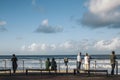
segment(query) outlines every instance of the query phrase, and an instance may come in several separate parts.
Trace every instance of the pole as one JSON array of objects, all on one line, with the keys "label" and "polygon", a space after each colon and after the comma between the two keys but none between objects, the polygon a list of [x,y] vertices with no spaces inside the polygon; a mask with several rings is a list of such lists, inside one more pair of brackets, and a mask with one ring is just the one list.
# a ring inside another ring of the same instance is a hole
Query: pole
[{"label": "pole", "polygon": [[59,60],[59,73],[60,71],[60,58]]},{"label": "pole", "polygon": [[40,59],[41,67],[42,70],[42,59]]},{"label": "pole", "polygon": [[24,71],[24,59],[23,61],[23,73]]},{"label": "pole", "polygon": [[[95,61],[95,65],[94,69],[96,70],[96,59]],[[96,73],[95,71],[94,74]]]},{"label": "pole", "polygon": [[40,58],[39,63],[40,61],[40,67],[42,70],[42,60]]},{"label": "pole", "polygon": [[118,61],[116,61],[116,75],[118,75]]},{"label": "pole", "polygon": [[66,66],[66,73],[68,73],[68,63]]},{"label": "pole", "polygon": [[4,66],[6,70],[6,60],[3,61],[5,61],[5,65]]}]

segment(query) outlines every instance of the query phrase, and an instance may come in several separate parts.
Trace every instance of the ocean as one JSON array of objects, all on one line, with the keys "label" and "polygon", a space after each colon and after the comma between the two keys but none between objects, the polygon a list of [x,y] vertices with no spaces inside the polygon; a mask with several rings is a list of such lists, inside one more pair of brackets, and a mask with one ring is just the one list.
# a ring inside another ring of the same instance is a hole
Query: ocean
[{"label": "ocean", "polygon": [[[57,63],[57,69],[59,72],[67,69],[66,68],[66,67],[64,63],[64,58],[68,58],[68,71],[73,71],[74,68],[76,68],[76,59],[77,55],[16,55],[16,56],[18,59],[18,70],[20,70],[24,72],[26,70],[24,69],[31,68],[44,69],[45,67],[45,62],[47,58],[50,58],[50,61],[52,58],[56,58],[55,59]],[[109,59],[110,55],[89,55],[91,56],[90,63],[90,69],[107,69],[110,74],[111,68],[110,61]],[[11,60],[12,56],[10,55],[0,55],[0,69],[12,69],[12,65]],[[117,71],[116,72],[117,68],[118,68],[118,74],[120,74],[120,55],[117,55],[117,57],[116,61],[118,62],[118,66],[115,69],[115,74]],[[81,68],[84,69],[84,55],[82,55],[82,63]]]}]

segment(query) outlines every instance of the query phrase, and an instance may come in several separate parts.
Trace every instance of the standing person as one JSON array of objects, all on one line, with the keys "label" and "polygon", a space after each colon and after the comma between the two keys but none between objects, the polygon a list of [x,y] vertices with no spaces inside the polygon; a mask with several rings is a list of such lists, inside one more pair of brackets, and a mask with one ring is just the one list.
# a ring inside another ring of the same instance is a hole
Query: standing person
[{"label": "standing person", "polygon": [[92,56],[88,55],[88,66],[90,70],[90,61],[91,57]]},{"label": "standing person", "polygon": [[89,67],[90,63],[90,56],[89,58],[88,54],[87,52],[84,58],[85,64],[84,62],[85,66],[84,64],[85,68],[85,70],[89,70],[90,66]]},{"label": "standing person", "polygon": [[13,56],[11,60],[12,62],[13,73],[16,73],[17,65],[18,67],[17,62],[17,58],[14,53]]},{"label": "standing person", "polygon": [[115,51],[112,51],[112,55],[110,55],[110,59],[112,70],[111,71],[111,75],[114,75],[114,71],[116,59]]},{"label": "standing person", "polygon": [[51,65],[51,64],[49,59],[48,57],[45,63],[47,71],[50,67]]},{"label": "standing person", "polygon": [[[81,57],[81,53],[82,52],[78,53],[77,58],[77,69],[79,69],[81,68],[82,58]],[[79,74],[79,70],[77,71]]]},{"label": "standing person", "polygon": [[57,70],[57,64],[54,58],[52,58],[51,67],[52,70]]}]

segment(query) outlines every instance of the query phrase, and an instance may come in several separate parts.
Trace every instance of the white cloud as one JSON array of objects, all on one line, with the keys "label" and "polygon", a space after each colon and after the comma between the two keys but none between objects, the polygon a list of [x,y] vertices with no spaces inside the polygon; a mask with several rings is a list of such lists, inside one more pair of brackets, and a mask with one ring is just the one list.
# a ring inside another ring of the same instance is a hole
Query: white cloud
[{"label": "white cloud", "polygon": [[119,7],[120,5],[120,0],[90,0],[90,4],[89,2],[88,7],[90,11],[91,12],[95,14],[97,14],[101,15],[101,13],[105,13],[110,12]]},{"label": "white cloud", "polygon": [[53,33],[62,32],[63,30],[62,26],[50,26],[48,23],[48,19],[44,19],[46,20],[43,20],[41,25],[35,30],[35,32],[40,33]]},{"label": "white cloud", "polygon": [[119,38],[115,38],[113,39],[108,41],[102,40],[95,43],[94,47],[99,50],[113,50],[120,49],[120,44],[119,46],[120,42],[120,39]]},{"label": "white cloud", "polygon": [[6,21],[0,21],[0,26],[3,26],[7,24]]},{"label": "white cloud", "polygon": [[36,4],[39,3],[39,0],[32,0],[32,5],[34,10],[41,13],[45,13],[46,12],[45,8],[40,5]]},{"label": "white cloud", "polygon": [[105,27],[116,28],[120,28],[120,0],[90,0],[87,4],[88,12],[86,12],[83,16],[82,20],[82,24],[93,28]]},{"label": "white cloud", "polygon": [[48,26],[48,19],[46,19],[42,21],[42,25],[44,26]]},{"label": "white cloud", "polygon": [[116,51],[118,50],[119,52],[120,46],[120,38],[115,38],[111,40],[102,40],[94,42],[91,42],[87,40],[79,41],[67,41],[63,43],[57,44],[47,44],[43,43],[41,44],[33,43],[30,45],[22,46],[22,50],[25,51],[35,52],[39,52],[43,53],[41,52],[51,53],[53,54],[57,52],[62,52],[64,54],[66,52],[73,53],[77,53],[78,51],[85,52],[83,51],[88,52],[90,52],[94,54],[95,52],[99,53],[97,52],[101,53],[99,52],[110,51],[114,50]]},{"label": "white cloud", "polygon": [[0,21],[0,32],[8,31],[7,30],[4,26],[8,23],[5,21]]}]

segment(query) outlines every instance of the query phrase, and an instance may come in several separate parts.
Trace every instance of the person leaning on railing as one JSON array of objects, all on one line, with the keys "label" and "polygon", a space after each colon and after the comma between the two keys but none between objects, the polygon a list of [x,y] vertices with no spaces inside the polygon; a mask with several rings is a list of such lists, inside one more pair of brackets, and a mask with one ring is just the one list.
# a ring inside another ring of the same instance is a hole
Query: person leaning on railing
[{"label": "person leaning on railing", "polygon": [[16,70],[18,66],[17,63],[17,58],[14,53],[13,56],[11,60],[12,62],[13,73],[16,73]]},{"label": "person leaning on railing", "polygon": [[47,70],[49,70],[51,65],[49,58],[48,57],[45,63],[46,69]]},{"label": "person leaning on railing", "polygon": [[110,59],[112,70],[111,71],[111,75],[114,75],[114,72],[116,59],[115,51],[112,51],[112,54],[110,55]]},{"label": "person leaning on railing", "polygon": [[57,64],[54,58],[52,58],[51,66],[51,70],[57,70]]},{"label": "person leaning on railing", "polygon": [[[77,58],[77,69],[81,69],[82,58],[81,57],[81,53],[82,52],[78,53]],[[79,73],[79,70],[76,72]]]}]

